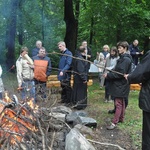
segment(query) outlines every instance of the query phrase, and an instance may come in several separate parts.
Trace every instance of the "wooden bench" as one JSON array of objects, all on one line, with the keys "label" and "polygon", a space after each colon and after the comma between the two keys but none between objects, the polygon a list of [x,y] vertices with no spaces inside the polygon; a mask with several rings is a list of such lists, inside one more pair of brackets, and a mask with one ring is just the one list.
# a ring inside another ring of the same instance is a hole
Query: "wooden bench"
[{"label": "wooden bench", "polygon": [[[47,83],[46,84],[48,88],[55,87],[60,87],[60,81],[58,81],[57,76],[58,75],[50,75],[48,78]],[[93,84],[93,80],[91,79],[90,78],[87,84],[89,86],[91,86]],[[73,75],[71,78],[71,86],[73,86]]]}]

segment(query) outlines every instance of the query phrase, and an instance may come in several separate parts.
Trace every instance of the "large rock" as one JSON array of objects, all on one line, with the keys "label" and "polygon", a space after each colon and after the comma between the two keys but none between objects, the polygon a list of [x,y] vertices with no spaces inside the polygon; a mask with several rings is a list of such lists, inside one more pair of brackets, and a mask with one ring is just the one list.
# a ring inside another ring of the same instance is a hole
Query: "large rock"
[{"label": "large rock", "polygon": [[84,111],[76,111],[74,112],[73,112],[69,114],[66,115],[66,122],[68,123],[72,123],[76,120],[78,116],[86,117],[87,115],[88,114]]},{"label": "large rock", "polygon": [[89,136],[94,135],[93,130],[90,128],[86,126],[79,124],[78,124],[73,127],[77,129],[78,129],[81,134],[86,135],[91,135]]},{"label": "large rock", "polygon": [[59,120],[65,121],[66,115],[67,114],[59,113],[56,112],[56,114],[54,111],[53,113],[49,113],[49,115]]},{"label": "large rock", "polygon": [[80,124],[90,127],[95,128],[97,127],[97,123],[95,119],[89,117],[85,117],[79,116],[74,120],[73,125]]},{"label": "large rock", "polygon": [[68,114],[72,113],[72,111],[69,107],[63,106],[58,106],[56,107],[52,107],[51,110],[52,112],[59,113]]},{"label": "large rock", "polygon": [[66,139],[65,150],[95,150],[95,149],[92,145],[92,144],[87,141],[87,140],[77,129],[73,128],[73,130],[72,128],[68,134],[67,133]]}]

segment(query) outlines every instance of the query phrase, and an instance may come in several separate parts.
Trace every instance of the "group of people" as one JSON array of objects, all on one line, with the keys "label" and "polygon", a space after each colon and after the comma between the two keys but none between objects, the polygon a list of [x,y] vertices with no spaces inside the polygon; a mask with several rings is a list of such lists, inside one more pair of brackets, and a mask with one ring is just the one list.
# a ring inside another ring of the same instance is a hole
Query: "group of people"
[{"label": "group of people", "polygon": [[[150,146],[150,130],[149,126],[150,122],[150,68],[149,66],[150,62],[150,51],[148,51],[140,63],[138,58],[143,55],[143,51],[141,52],[138,47],[138,40],[134,40],[132,44],[130,45],[125,41],[118,42],[116,47],[112,46],[109,53],[109,46],[104,44],[103,48],[103,52],[97,53],[97,57],[96,62],[99,66],[99,70],[100,84],[101,86],[105,85],[105,101],[109,102],[109,97],[114,100],[114,104],[115,106],[113,111],[114,115],[111,124],[107,126],[107,129],[111,130],[115,128],[118,123],[124,121],[125,112],[128,102],[128,97],[131,83],[137,83],[141,84],[141,89],[139,97],[139,106],[143,111],[142,150],[148,150]],[[82,109],[86,108],[87,104],[87,91],[88,73],[90,66],[89,60],[91,59],[91,49],[87,45],[87,41],[83,41],[81,45],[76,51],[75,55],[76,59],[73,59],[72,53],[67,49],[64,41],[60,41],[58,44],[58,48],[61,52],[58,69],[58,80],[60,81],[62,90],[61,95],[61,102],[67,105],[72,104],[78,109]],[[27,47],[22,47],[20,51],[20,55],[16,62],[17,76],[18,86],[18,90],[21,90],[21,97],[24,102],[27,98],[29,92],[29,97],[36,103],[36,95],[37,91],[42,93],[43,98],[46,98],[46,92],[45,94],[47,77],[51,74],[52,68],[50,59],[47,55],[46,50],[42,45],[42,41],[36,41],[36,48],[32,50],[32,57],[29,57]],[[0,99],[2,99],[2,94],[4,90],[3,82],[1,78],[2,72],[2,68],[0,65]],[[73,86],[72,88],[70,82],[72,71],[73,73]],[[133,62],[136,66],[135,70],[131,73],[132,66]],[[36,85],[41,86],[38,89]]]},{"label": "group of people", "polygon": [[[104,78],[103,74],[108,72],[114,69],[119,58],[119,55],[118,50],[116,46],[112,46],[110,49],[108,45],[104,45],[103,47],[103,51],[99,53],[100,52],[97,52],[97,56],[95,61],[93,62],[96,63],[99,67],[99,75],[100,87],[106,86],[105,87],[105,102],[111,102],[115,99],[109,93],[109,82],[108,80]],[[130,45],[128,45],[128,49],[127,49],[126,53],[130,54],[132,61],[132,69],[130,70],[135,69],[135,68],[140,61],[140,57],[143,55],[143,51],[140,51],[139,47],[138,46],[138,40],[134,40],[132,44]],[[125,98],[125,103],[127,107],[128,104],[128,98]],[[114,112],[114,111],[115,110],[111,111]]]},{"label": "group of people", "polygon": [[[148,51],[140,63],[138,58],[143,55],[143,51],[141,53],[137,47],[139,41],[134,39],[133,44],[129,45],[127,41],[122,41],[117,43],[117,47],[111,47],[110,53],[105,49],[109,49],[108,45],[104,45],[104,50],[102,59],[104,63],[98,68],[103,69],[103,73],[101,75],[105,80],[103,82],[101,78],[101,84],[105,84],[106,88],[105,97],[111,96],[114,101],[115,106],[114,111],[114,116],[112,120],[110,125],[106,126],[109,131],[115,128],[119,122],[124,122],[125,113],[125,109],[128,104],[128,97],[130,89],[130,83],[141,83],[141,89],[139,99],[139,105],[143,112],[143,121],[142,144],[142,150],[149,149],[150,145],[150,131],[149,127],[150,121],[150,101],[149,103],[150,95],[150,77],[149,79],[150,71],[149,67],[150,55],[150,51]],[[89,65],[89,61],[85,60],[90,60],[91,56],[91,52],[89,49],[89,54],[86,47],[88,42],[84,41],[81,46],[77,50],[75,55],[76,59],[71,60],[72,58],[67,56],[73,56],[66,48],[60,48],[66,43],[59,43],[58,46],[62,53],[68,54],[60,57],[61,62],[59,65],[61,66],[59,72],[58,77],[62,77],[66,74],[66,78],[60,79],[62,88],[66,90],[62,92],[62,102],[75,104],[77,108],[81,109],[86,107],[87,103],[87,86]],[[71,63],[74,74],[74,82],[73,89],[71,89],[70,82],[67,81],[70,80],[70,67],[68,67]],[[133,62],[136,66],[135,71],[131,71]],[[68,96],[68,98],[64,98],[64,94]],[[99,60],[102,54],[99,53]],[[70,90],[69,94],[66,93]],[[63,65],[66,63],[68,65]],[[70,89],[66,89],[69,87]]]},{"label": "group of people", "polygon": [[[139,95],[139,106],[142,110],[143,112],[142,137],[142,150],[148,150],[150,146],[150,130],[149,126],[150,122],[150,74],[150,66],[149,68],[150,60],[150,50],[146,53],[141,61],[139,61],[139,57],[143,55],[143,51],[141,52],[137,46],[138,44],[138,40],[134,40],[132,44],[130,45],[125,41],[117,43],[117,47],[119,55],[119,57],[117,60],[116,64],[112,70],[110,70],[105,66],[106,68],[102,76],[105,78],[106,82],[106,90],[107,88],[107,80],[109,83],[109,93],[114,99],[115,107],[114,116],[111,122],[107,127],[108,131],[114,129],[119,122],[123,122],[124,121],[125,111],[126,105],[127,107],[126,101],[128,98],[129,93],[130,89],[130,84],[137,83],[141,85],[141,89]],[[132,67],[132,63],[134,63],[136,67],[133,71],[131,71]],[[107,89],[106,92],[107,94]]]},{"label": "group of people", "polygon": [[[37,100],[36,94],[41,91],[43,99],[44,98],[46,98],[46,94],[45,93],[47,77],[50,75],[51,71],[51,62],[50,58],[46,55],[46,51],[44,47],[42,47],[42,45],[41,41],[37,41],[36,44],[36,49],[33,49],[32,54],[32,59],[28,54],[28,48],[26,47],[22,47],[20,51],[20,55],[16,62],[17,77],[18,85],[18,90],[22,91],[21,92],[21,98],[23,102],[29,98],[33,100],[33,102],[36,102]],[[36,86],[37,85],[39,86]]]},{"label": "group of people", "polygon": [[[87,42],[85,41],[83,41],[81,46],[76,50],[75,55],[76,59],[73,59],[72,54],[66,47],[66,46],[65,42],[60,42],[58,43],[58,47],[60,50],[62,54],[60,57],[59,66],[58,79],[61,83],[62,90],[61,95],[61,102],[66,104],[67,105],[72,105],[77,109],[82,109],[86,108],[87,104],[87,90],[88,72],[90,66],[89,62],[85,60],[90,60],[91,56],[91,51],[87,46]],[[71,81],[71,72],[73,72],[73,78],[74,84],[73,82],[73,86],[71,89],[70,79]]]},{"label": "group of people", "polygon": [[[87,45],[87,41],[83,41],[80,47],[76,50],[75,55],[76,59],[73,59],[73,57],[72,52],[68,50],[64,41],[60,41],[58,44],[58,48],[60,51],[60,57],[58,69],[58,79],[60,82],[62,90],[61,93],[61,103],[65,103],[65,105],[73,105],[75,109],[76,108],[78,109],[82,109],[86,108],[87,104],[87,89],[88,75],[88,71],[90,67],[90,63],[87,61],[91,59],[91,50]],[[27,47],[22,47],[20,50],[20,54],[17,60],[16,61],[16,66],[18,86],[18,90],[20,91],[21,95],[21,99],[23,103],[27,100],[32,100],[35,104],[37,101],[37,94],[41,93],[40,94],[42,99],[47,97],[46,92],[46,84],[48,77],[51,73],[52,69],[51,59],[49,58],[45,48],[42,46],[42,42],[38,40],[37,42],[36,40],[36,46],[32,51],[31,56],[28,55],[29,51]],[[2,94],[4,91],[4,87],[3,82],[1,78],[2,72],[2,68],[0,65],[0,99],[3,99]],[[71,77],[73,71],[73,88],[71,85]]]},{"label": "group of people", "polygon": [[[88,71],[90,67],[90,63],[88,61],[91,57],[91,51],[87,46],[87,42],[83,41],[80,47],[76,50],[76,54],[75,55],[76,59],[73,59],[72,52],[68,50],[64,41],[60,41],[58,44],[58,48],[60,51],[60,57],[58,69],[58,79],[60,82],[62,90],[61,93],[61,103],[65,103],[65,105],[74,105],[74,107],[78,109],[82,109],[86,108],[87,104],[87,87],[88,75]],[[42,98],[46,98],[46,82],[48,77],[51,73],[52,69],[51,62],[50,58],[47,56],[46,49],[42,46],[42,42],[37,40],[36,45],[36,49],[35,47],[32,51],[32,57],[29,57],[28,52],[28,48],[26,47],[22,47],[20,53],[20,55],[16,62],[17,76],[18,84],[18,88],[21,92],[21,97],[24,102],[27,98],[28,98],[32,99],[36,104],[37,100],[37,93],[41,92]],[[74,83],[72,88],[70,83],[71,79],[72,71],[73,73],[73,79]]]},{"label": "group of people", "polygon": [[132,44],[130,46],[127,41],[119,42],[117,43],[117,47],[113,45],[110,49],[108,45],[103,45],[103,51],[99,53],[97,51],[96,63],[99,67],[99,77],[100,85],[101,87],[105,86],[105,102],[114,102],[114,107],[113,109],[108,111],[108,113],[115,113],[114,118],[111,125],[106,128],[110,129],[114,129],[117,123],[119,122],[123,122],[124,120],[124,115],[125,109],[128,105],[129,85],[126,81],[123,75],[131,73],[133,63],[136,67],[138,65],[140,56],[144,55],[143,54],[140,50],[138,46],[138,40],[134,40]]}]

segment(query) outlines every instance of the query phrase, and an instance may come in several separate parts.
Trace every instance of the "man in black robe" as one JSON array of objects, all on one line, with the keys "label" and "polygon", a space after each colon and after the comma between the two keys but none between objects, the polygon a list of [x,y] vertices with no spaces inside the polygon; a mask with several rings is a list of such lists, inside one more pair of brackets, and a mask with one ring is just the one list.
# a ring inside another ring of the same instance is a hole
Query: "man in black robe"
[{"label": "man in black robe", "polygon": [[86,108],[87,104],[87,80],[88,76],[87,72],[88,68],[88,63],[85,59],[86,55],[86,51],[85,47],[81,46],[80,46],[76,55],[77,59],[74,59],[73,63],[74,79],[73,77],[74,81],[73,88],[72,99],[72,103],[76,106],[74,107],[78,109],[82,109]]}]

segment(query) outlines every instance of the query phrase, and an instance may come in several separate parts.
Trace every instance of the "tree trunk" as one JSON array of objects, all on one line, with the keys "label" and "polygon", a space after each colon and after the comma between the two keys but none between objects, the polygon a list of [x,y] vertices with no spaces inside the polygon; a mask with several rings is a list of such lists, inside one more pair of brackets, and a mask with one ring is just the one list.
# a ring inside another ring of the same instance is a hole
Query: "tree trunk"
[{"label": "tree trunk", "polygon": [[15,61],[15,40],[16,30],[16,26],[17,16],[16,18],[18,5],[18,0],[12,0],[11,2],[10,11],[10,15],[9,15],[7,27],[6,32],[6,46],[7,50],[6,57],[6,61],[7,69],[9,69],[14,65]]},{"label": "tree trunk", "polygon": [[116,36],[117,42],[121,40],[121,30],[119,26],[118,25],[117,32]]},{"label": "tree trunk", "polygon": [[150,37],[146,36],[148,37],[145,37],[144,42],[144,47],[143,45],[144,51],[145,54],[149,49],[150,51]]},{"label": "tree trunk", "polygon": [[78,22],[80,11],[80,0],[76,0],[76,4],[75,9],[76,9],[75,11],[76,25],[76,35],[75,48],[75,50],[77,46],[77,42],[78,32]]},{"label": "tree trunk", "polygon": [[89,44],[92,45],[93,38],[94,34],[93,32],[94,20],[93,16],[92,15],[91,22],[90,33],[90,37]]},{"label": "tree trunk", "polygon": [[73,1],[71,0],[64,0],[64,20],[66,24],[66,33],[65,38],[64,40],[68,49],[73,53],[74,53],[76,48],[77,34],[77,26],[78,24],[76,19],[75,18],[73,10]]},{"label": "tree trunk", "polygon": [[24,1],[20,0],[19,5],[18,19],[18,32],[17,33],[18,37],[18,41],[20,45],[23,45],[23,32],[24,34],[23,29],[23,19],[22,10],[23,2]]},{"label": "tree trunk", "polygon": [[41,9],[42,13],[41,11],[42,21],[42,42],[44,46],[45,36],[45,25],[44,14],[44,10],[45,2],[46,1],[42,0],[42,11]]}]

